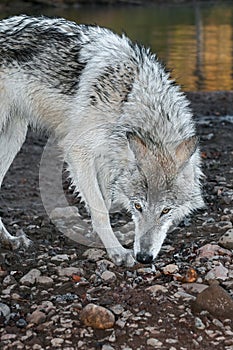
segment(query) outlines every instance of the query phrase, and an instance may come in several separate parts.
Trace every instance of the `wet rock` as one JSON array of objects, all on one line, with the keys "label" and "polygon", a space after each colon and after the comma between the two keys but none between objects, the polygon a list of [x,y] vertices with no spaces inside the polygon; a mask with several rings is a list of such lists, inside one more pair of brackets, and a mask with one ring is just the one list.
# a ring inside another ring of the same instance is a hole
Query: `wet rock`
[{"label": "wet rock", "polygon": [[51,258],[51,262],[53,262],[55,264],[60,264],[60,263],[69,261],[69,256],[66,254],[58,254],[56,255]]},{"label": "wet rock", "polygon": [[5,334],[1,336],[1,341],[13,340],[18,336],[15,334]]},{"label": "wet rock", "polygon": [[37,325],[42,323],[45,322],[46,318],[46,316],[44,312],[37,310],[36,309],[33,313],[28,315],[27,320],[29,322],[34,324],[38,324]]},{"label": "wet rock", "polygon": [[103,345],[101,350],[114,350],[114,348],[112,346],[108,345]]},{"label": "wet rock", "polygon": [[196,317],[195,320],[195,327],[200,330],[206,329],[205,328],[205,326],[201,319],[198,317]]},{"label": "wet rock", "polygon": [[101,279],[106,282],[111,282],[115,280],[116,280],[116,274],[113,272],[107,270],[105,271],[101,274]]},{"label": "wet rock", "polygon": [[232,228],[228,230],[227,230],[224,235],[221,236],[219,240],[219,245],[220,245],[225,248],[228,249],[233,249],[233,230]]},{"label": "wet rock", "polygon": [[16,321],[16,326],[19,328],[25,328],[27,325],[27,321],[23,318],[21,318]]},{"label": "wet rock", "polygon": [[183,286],[182,287],[186,290],[190,292],[196,293],[200,293],[201,292],[207,288],[208,288],[208,285],[203,284],[199,283],[185,283],[181,285]]},{"label": "wet rock", "polygon": [[122,305],[119,304],[111,306],[111,311],[116,315],[121,315],[124,311],[124,307]]},{"label": "wet rock", "polygon": [[167,288],[161,285],[157,284],[155,285],[153,285],[147,288],[146,287],[146,291],[148,291],[153,295],[154,295],[158,292],[166,293],[168,290]]},{"label": "wet rock", "polygon": [[175,273],[179,270],[178,266],[174,264],[170,264],[166,265],[163,269],[163,273],[166,275],[172,274]]},{"label": "wet rock", "polygon": [[233,301],[229,294],[220,286],[214,281],[210,286],[200,293],[197,296],[196,300],[192,301],[192,311],[195,313],[199,313],[203,310],[206,310],[214,316],[214,317],[222,319],[231,319],[233,322]]},{"label": "wet rock", "polygon": [[155,338],[150,338],[148,339],[147,340],[147,345],[149,346],[156,347],[160,347],[164,344],[162,342]]},{"label": "wet rock", "polygon": [[10,275],[7,275],[4,279],[2,283],[3,286],[6,287],[8,286],[16,283],[16,281],[14,277]]},{"label": "wet rock", "polygon": [[231,221],[221,221],[217,223],[216,226],[219,232],[223,232],[227,230],[232,228],[232,224]]},{"label": "wet rock", "polygon": [[44,287],[51,287],[53,284],[53,279],[47,276],[39,276],[37,279],[38,284]]},{"label": "wet rock", "polygon": [[37,279],[41,274],[40,270],[36,269],[31,269],[29,272],[20,279],[20,283],[27,286],[31,286],[35,283]]},{"label": "wet rock", "polygon": [[226,255],[231,256],[232,254],[229,250],[222,248],[218,245],[214,244],[207,244],[197,250],[198,256],[197,255],[197,260],[203,258],[211,259],[212,258],[217,255]]},{"label": "wet rock", "polygon": [[228,269],[224,267],[220,262],[219,265],[210,270],[207,274],[205,278],[207,280],[216,280],[214,279],[226,280],[228,277]]},{"label": "wet rock", "polygon": [[83,253],[83,256],[87,258],[90,261],[95,262],[101,259],[102,259],[105,254],[105,251],[100,249],[92,248],[91,248],[87,250]]},{"label": "wet rock", "polygon": [[93,304],[88,304],[88,305],[84,307],[80,314],[80,320],[85,324],[83,325],[89,326],[93,328],[100,329],[105,329],[112,328],[115,322],[115,317],[113,313],[109,310],[103,307]]},{"label": "wet rock", "polygon": [[58,348],[56,347],[61,347],[64,342],[64,339],[60,338],[54,338],[51,340],[51,344],[52,346]]},{"label": "wet rock", "polygon": [[63,268],[59,267],[57,269],[58,275],[61,277],[71,277],[73,275],[77,275],[82,276],[84,273],[83,269],[81,268],[74,267],[70,266],[72,267],[67,267]]},{"label": "wet rock", "polygon": [[9,316],[9,315],[11,311],[8,305],[5,304],[0,302],[0,317],[1,315],[5,317]]}]

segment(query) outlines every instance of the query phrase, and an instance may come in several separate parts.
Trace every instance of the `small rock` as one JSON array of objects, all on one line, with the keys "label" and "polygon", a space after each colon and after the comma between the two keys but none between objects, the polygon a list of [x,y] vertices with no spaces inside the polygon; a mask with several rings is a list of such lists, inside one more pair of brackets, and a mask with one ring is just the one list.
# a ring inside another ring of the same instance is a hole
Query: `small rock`
[{"label": "small rock", "polygon": [[16,338],[18,336],[15,334],[5,334],[1,336],[1,341],[3,341],[12,340]]},{"label": "small rock", "polygon": [[219,265],[210,270],[207,274],[205,278],[207,280],[213,280],[217,279],[226,280],[228,277],[228,269],[224,267],[220,262]]},{"label": "small rock", "polygon": [[101,274],[101,279],[107,282],[110,282],[116,280],[116,276],[115,273],[107,270],[105,271]]},{"label": "small rock", "polygon": [[0,317],[1,315],[5,317],[9,316],[11,311],[8,305],[5,304],[0,302]]},{"label": "small rock", "polygon": [[157,284],[146,288],[146,291],[148,291],[154,295],[158,292],[166,293],[168,290],[167,288],[161,285]]},{"label": "small rock", "polygon": [[172,274],[175,273],[179,270],[178,266],[174,264],[170,264],[166,265],[163,269],[163,273],[166,275]]},{"label": "small rock", "polygon": [[105,251],[101,249],[91,248],[87,250],[83,253],[83,256],[87,258],[89,261],[94,262],[98,261],[98,260],[102,259],[105,254]]},{"label": "small rock", "polygon": [[55,347],[62,347],[60,346],[64,343],[64,339],[60,338],[53,338],[51,341],[51,345]]},{"label": "small rock", "polygon": [[41,274],[40,270],[36,269],[33,269],[31,270],[25,275],[20,279],[20,283],[27,286],[31,286],[35,283],[37,279]]},{"label": "small rock", "polygon": [[38,284],[44,287],[51,287],[53,284],[53,279],[47,276],[39,276],[37,279]]},{"label": "small rock", "polygon": [[222,231],[225,231],[229,229],[232,229],[232,225],[231,221],[221,221],[219,222],[218,222],[216,226]]},{"label": "small rock", "polygon": [[208,289],[208,285],[203,284],[199,283],[185,283],[181,285],[183,286],[182,287],[186,290],[194,293],[199,293],[206,289],[207,287]]},{"label": "small rock", "polygon": [[116,315],[121,315],[124,311],[124,307],[122,305],[119,304],[111,306],[111,311]]},{"label": "small rock", "polygon": [[45,312],[44,314],[42,311],[36,310],[31,314],[29,314],[27,318],[28,322],[35,324],[37,324],[37,325],[42,323],[45,322],[46,318]]},{"label": "small rock", "polygon": [[103,307],[93,304],[88,304],[88,305],[84,307],[80,314],[80,320],[87,326],[98,329],[105,329],[112,328],[115,322],[115,317],[113,313],[109,310]]},{"label": "small rock", "polygon": [[112,346],[108,345],[103,345],[101,350],[114,350],[114,348]]},{"label": "small rock", "polygon": [[157,339],[155,338],[151,338],[147,339],[147,345],[150,346],[155,347],[159,347],[163,345],[163,343]]},{"label": "small rock", "polygon": [[233,301],[229,294],[220,286],[215,282],[210,285],[210,286],[200,293],[198,294],[196,299],[192,303],[192,311],[195,313],[199,313],[203,310],[206,310],[214,316],[214,317],[222,319],[229,319],[233,320]]},{"label": "small rock", "polygon": [[226,255],[231,256],[232,254],[229,250],[222,248],[218,245],[214,244],[207,244],[197,250],[198,255],[197,258],[197,259],[206,258],[210,259],[217,255]]},{"label": "small rock", "polygon": [[228,230],[227,230],[224,235],[221,236],[219,240],[219,245],[220,245],[225,248],[228,249],[233,249],[233,228],[232,228]]},{"label": "small rock", "polygon": [[84,275],[84,272],[82,268],[73,267],[71,266],[72,267],[67,267],[63,268],[59,267],[57,269],[58,275],[61,277],[71,277],[74,273],[74,275],[78,275],[80,276]]},{"label": "small rock", "polygon": [[16,283],[16,281],[14,277],[10,275],[7,275],[4,279],[2,283],[3,286],[6,287],[8,286]]},{"label": "small rock", "polygon": [[21,318],[16,321],[16,326],[19,328],[25,328],[27,325],[27,321],[23,318]]},{"label": "small rock", "polygon": [[205,328],[205,326],[201,319],[198,317],[196,317],[195,320],[195,327],[200,330],[206,329]]},{"label": "small rock", "polygon": [[59,264],[63,262],[69,261],[69,256],[66,254],[58,254],[56,255],[51,258],[51,262],[56,263],[54,264]]}]

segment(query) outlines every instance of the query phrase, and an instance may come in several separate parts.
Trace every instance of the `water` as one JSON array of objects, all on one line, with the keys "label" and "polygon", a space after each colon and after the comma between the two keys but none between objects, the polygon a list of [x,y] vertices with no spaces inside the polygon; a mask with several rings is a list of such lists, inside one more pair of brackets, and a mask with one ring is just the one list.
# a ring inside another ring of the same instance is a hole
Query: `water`
[{"label": "water", "polygon": [[[96,24],[108,27],[119,33],[123,31],[131,38],[136,41],[151,48],[172,72],[172,76],[182,85],[184,90],[189,91],[200,91],[233,90],[233,2],[223,4],[203,4],[163,6],[143,7],[102,7],[82,7],[74,9],[65,8],[61,9],[49,8],[27,8],[26,13],[36,15],[41,14],[53,16],[62,16],[79,23]],[[25,9],[21,8],[12,8],[10,13],[0,13],[0,17],[4,17],[10,14],[16,14],[25,13]]]}]

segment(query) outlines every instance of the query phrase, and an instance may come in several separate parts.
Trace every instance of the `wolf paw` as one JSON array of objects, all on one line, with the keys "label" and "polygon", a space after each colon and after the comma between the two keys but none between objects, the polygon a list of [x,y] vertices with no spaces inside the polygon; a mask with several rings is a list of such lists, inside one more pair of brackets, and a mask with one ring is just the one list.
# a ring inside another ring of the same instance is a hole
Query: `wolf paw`
[{"label": "wolf paw", "polygon": [[32,243],[32,242],[25,234],[21,229],[17,234],[17,236],[11,236],[6,238],[1,241],[2,246],[8,248],[6,249],[16,250],[22,247],[23,248],[28,248]]},{"label": "wolf paw", "polygon": [[124,265],[128,267],[130,267],[134,265],[135,264],[135,260],[133,256],[133,252],[132,250],[128,250],[124,248],[120,249],[115,249],[109,252],[108,253],[111,259],[114,263],[115,265],[119,266]]}]

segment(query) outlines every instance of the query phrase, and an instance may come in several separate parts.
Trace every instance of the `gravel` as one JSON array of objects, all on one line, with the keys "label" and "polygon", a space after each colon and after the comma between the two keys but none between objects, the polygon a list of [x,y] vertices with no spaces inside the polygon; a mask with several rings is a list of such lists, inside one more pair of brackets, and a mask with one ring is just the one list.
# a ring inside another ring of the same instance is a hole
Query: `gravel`
[{"label": "gravel", "polygon": [[[38,190],[38,165],[45,140],[30,133],[23,148],[10,170],[3,184],[1,202],[1,215],[10,231],[16,233],[21,227],[34,244],[26,251],[21,250],[12,252],[0,248],[0,348],[4,350],[24,349],[109,350],[141,350],[160,349],[175,350],[204,349],[233,350],[233,344],[233,255],[232,246],[225,243],[227,237],[232,243],[233,205],[233,155],[232,144],[233,118],[219,116],[220,111],[229,110],[229,94],[213,96],[197,94],[192,96],[192,103],[197,112],[197,127],[200,137],[204,172],[206,176],[203,187],[206,208],[183,221],[178,228],[169,234],[157,259],[152,265],[144,266],[139,264],[129,268],[114,266],[103,249],[89,248],[81,246],[63,235],[52,225],[43,209]],[[95,309],[99,310],[110,319],[110,328],[103,327],[104,317],[101,321],[102,327],[86,324],[82,315],[88,308],[90,313],[89,318],[94,319]],[[111,216],[114,229],[120,232],[121,226],[129,225],[131,232],[133,227],[124,213]],[[66,185],[67,197],[71,205],[80,205]],[[209,111],[204,118],[200,116],[202,106]],[[90,225],[83,211],[86,226]],[[221,103],[217,105],[218,96]]]}]

